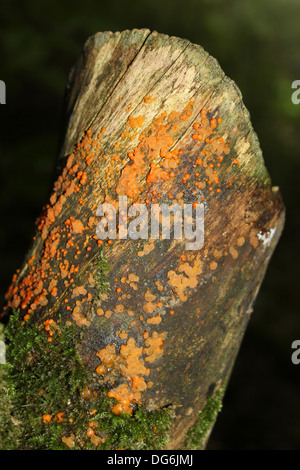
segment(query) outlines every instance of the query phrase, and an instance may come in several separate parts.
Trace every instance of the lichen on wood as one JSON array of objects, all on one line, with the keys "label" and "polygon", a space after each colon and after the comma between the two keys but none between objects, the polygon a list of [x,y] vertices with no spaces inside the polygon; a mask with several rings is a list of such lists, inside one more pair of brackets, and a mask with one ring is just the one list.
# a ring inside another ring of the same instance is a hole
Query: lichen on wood
[{"label": "lichen on wood", "polygon": [[[87,41],[81,56],[71,72],[66,94],[64,137],[59,155],[57,175],[49,200],[38,221],[34,241],[22,267],[14,276],[6,296],[5,317],[18,308],[20,321],[51,329],[60,320],[65,325],[72,325],[80,331],[79,357],[84,367],[94,374],[95,383],[106,390],[107,398],[114,400],[112,415],[130,418],[140,406],[147,414],[171,407],[175,415],[166,449],[184,448],[187,433],[195,424],[198,415],[205,407],[209,390],[216,389],[228,380],[260,286],[270,258],[282,231],[284,220],[284,209],[279,190],[272,187],[259,144],[237,86],[223,73],[216,60],[200,47],[185,40],[145,30],[133,30],[120,33],[98,33]],[[126,198],[132,211],[140,204],[149,209],[155,204],[171,208],[175,202],[182,210],[188,203],[204,207],[204,246],[196,250],[188,249],[185,238],[121,238],[102,240],[97,236],[98,208],[103,203],[112,204],[121,222],[120,197]]]}]

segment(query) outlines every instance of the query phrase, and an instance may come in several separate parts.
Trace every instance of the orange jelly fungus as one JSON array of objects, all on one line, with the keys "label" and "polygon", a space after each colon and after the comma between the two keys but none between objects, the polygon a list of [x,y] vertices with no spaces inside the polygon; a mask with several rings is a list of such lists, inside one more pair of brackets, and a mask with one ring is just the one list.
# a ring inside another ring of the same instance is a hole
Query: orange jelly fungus
[{"label": "orange jelly fungus", "polygon": [[54,418],[57,422],[58,423],[62,423],[64,420],[64,416],[63,418],[64,412],[60,412],[56,414]]},{"label": "orange jelly fungus", "polygon": [[[7,305],[3,308],[20,308],[26,311],[26,320],[38,307],[44,307],[60,294],[58,281],[64,278],[64,286],[68,282],[72,282],[72,277],[80,268],[73,263],[76,258],[74,252],[76,241],[89,227],[85,227],[83,220],[76,216],[71,216],[62,222],[61,217],[63,210],[69,207],[69,200],[77,196],[84,198],[84,189],[89,177],[86,169],[94,164],[94,158],[100,151],[100,139],[104,131],[100,132],[98,136],[99,140],[93,140],[91,130],[88,130],[76,147],[74,152],[66,160],[64,169],[54,184],[53,190],[48,203],[45,207],[42,214],[37,223],[37,228],[43,244],[38,256],[34,255],[29,259],[23,277],[17,282],[18,273],[12,278],[12,283],[6,295]],[[72,262],[67,260],[67,254]]]},{"label": "orange jelly fungus", "polygon": [[[124,413],[132,414],[132,407],[135,403],[139,403],[141,398],[141,392],[147,388],[147,384],[144,378],[149,375],[150,371],[145,362],[153,363],[154,361],[162,356],[162,349],[166,333],[161,334],[154,332],[151,337],[145,336],[145,348],[137,346],[134,338],[128,338],[126,344],[122,345],[118,353],[115,345],[108,345],[103,349],[97,352],[97,356],[101,359],[101,364],[95,371],[99,373],[109,369],[112,369],[107,374],[112,378],[109,380],[113,381],[115,369],[119,370],[126,380],[126,383],[120,385],[108,392],[108,396],[115,398],[118,402],[112,409],[113,413],[117,414]],[[145,359],[142,358],[145,354]]]},{"label": "orange jelly fungus", "polygon": [[[144,116],[129,116],[122,133],[105,153],[101,152],[101,140],[105,132],[104,126],[95,138],[89,128],[66,161],[65,167],[55,183],[50,199],[37,223],[39,236],[43,244],[40,254],[31,256],[21,279],[15,274],[7,296],[7,307],[22,308],[25,322],[38,307],[51,306],[61,298],[62,308],[79,327],[90,327],[92,320],[88,313],[94,299],[95,280],[92,274],[85,271],[86,280],[76,284],[82,265],[86,266],[95,254],[95,249],[104,244],[94,233],[99,219],[95,215],[98,204],[101,200],[112,204],[118,209],[117,196],[126,195],[135,202],[159,202],[160,197],[164,196],[183,205],[190,187],[203,202],[202,190],[208,197],[221,192],[220,183],[224,164],[230,151],[228,141],[218,134],[218,127],[223,121],[204,109],[193,119],[197,109],[191,100],[182,112],[172,111],[158,115],[147,128]],[[198,286],[200,276],[205,266],[212,272],[217,269],[218,263],[210,258],[206,266],[200,252],[177,255],[171,269],[144,290],[138,274],[127,272],[114,275],[115,282],[121,282],[122,288],[117,285],[97,301],[95,309],[97,321],[109,321],[115,327],[114,336],[116,344],[108,344],[97,351],[96,355],[100,363],[95,369],[100,383],[110,384],[109,396],[117,401],[112,408],[113,414],[132,413],[135,404],[140,403],[143,391],[154,384],[149,379],[152,365],[162,357],[167,333],[164,329],[164,324],[176,320],[178,316],[172,319],[176,302],[186,302],[192,290]],[[156,247],[156,241],[149,239],[139,247],[136,259],[147,262],[147,257]],[[42,322],[50,342],[59,329],[53,318]],[[139,314],[128,308],[127,301],[138,293],[141,301]],[[90,191],[94,191],[93,196],[96,201],[90,212],[85,212]],[[254,249],[259,242],[255,232],[251,232],[250,243]],[[87,436],[99,443],[93,427],[89,426]],[[237,172],[238,159],[232,158],[229,171]],[[246,237],[237,235],[236,246],[243,247]],[[124,151],[124,145],[134,138],[136,142],[129,151]],[[64,420],[63,411],[53,417],[58,423]],[[67,213],[68,206],[75,201],[75,208],[73,215]],[[154,100],[145,96],[143,103],[144,109]],[[237,249],[227,248],[233,260],[237,255]],[[139,329],[142,340],[137,340],[131,335]],[[229,174],[225,177],[229,187],[234,181]],[[74,441],[72,435],[64,438],[72,446]],[[99,161],[103,162],[103,172],[98,169]],[[107,249],[111,250],[114,246],[109,239]],[[43,415],[43,421],[51,419],[51,415]],[[215,259],[220,259],[222,255],[215,252]],[[90,397],[92,392],[85,390],[84,394]],[[180,187],[176,193],[173,182]],[[103,184],[98,190],[100,177]],[[191,163],[187,170],[188,157]]]},{"label": "orange jelly fungus", "polygon": [[45,422],[45,424],[50,422],[51,420],[51,415],[49,414],[45,414],[42,416],[43,422],[44,424]]}]

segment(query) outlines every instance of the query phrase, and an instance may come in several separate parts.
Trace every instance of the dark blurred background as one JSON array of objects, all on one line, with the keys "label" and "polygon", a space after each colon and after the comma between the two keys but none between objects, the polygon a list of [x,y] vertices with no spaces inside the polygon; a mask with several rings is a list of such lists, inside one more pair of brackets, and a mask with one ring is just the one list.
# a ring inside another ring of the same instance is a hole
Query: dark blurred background
[{"label": "dark blurred background", "polygon": [[284,233],[270,264],[239,354],[225,398],[223,411],[219,417],[209,443],[209,449],[300,449],[300,415],[299,382],[300,367],[291,363],[291,343],[300,337],[299,304],[299,252],[297,243],[299,239],[300,105],[294,105],[291,100],[293,80],[300,80],[300,0],[177,0],[111,1],[1,0],[0,29],[0,79],[5,81],[7,89],[7,104],[0,107],[0,261],[0,298],[2,299],[14,272],[21,264],[30,243],[35,221],[47,197],[57,155],[64,93],[67,77],[71,67],[79,55],[86,38],[99,31],[121,31],[126,29],[147,27],[152,30],[185,38],[201,45],[218,60],[225,73],[238,84],[258,135],[273,185],[280,186],[287,211],[287,219]]}]

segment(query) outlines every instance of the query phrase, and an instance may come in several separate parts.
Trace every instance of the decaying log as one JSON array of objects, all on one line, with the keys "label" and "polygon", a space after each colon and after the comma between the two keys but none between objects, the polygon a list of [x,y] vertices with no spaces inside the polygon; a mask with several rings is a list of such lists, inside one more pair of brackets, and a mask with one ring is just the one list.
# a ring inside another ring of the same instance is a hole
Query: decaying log
[{"label": "decaying log", "polygon": [[[75,322],[85,334],[80,353],[86,366],[97,371],[97,380],[107,386],[110,394],[118,400],[114,413],[130,413],[136,402],[151,410],[168,405],[174,406],[175,418],[166,449],[184,449],[187,432],[195,423],[210,396],[228,380],[268,263],[282,231],[284,220],[284,208],[278,188],[272,187],[259,144],[236,84],[225,75],[215,59],[200,47],[182,39],[144,30],[99,33],[88,39],[81,56],[71,72],[67,89],[64,137],[58,161],[58,176],[48,203],[39,219],[33,245],[20,271],[15,276],[6,297],[6,312],[19,308],[21,317],[41,325],[48,319],[61,317],[65,322]],[[99,240],[96,229],[101,218],[96,211],[101,203],[111,204],[118,210],[119,196],[127,196],[128,207],[138,201],[150,210],[151,204],[192,204],[204,207],[204,245],[196,249],[187,249],[187,239],[131,239]],[[101,252],[110,267],[107,273],[108,290],[98,284],[98,260]]]}]

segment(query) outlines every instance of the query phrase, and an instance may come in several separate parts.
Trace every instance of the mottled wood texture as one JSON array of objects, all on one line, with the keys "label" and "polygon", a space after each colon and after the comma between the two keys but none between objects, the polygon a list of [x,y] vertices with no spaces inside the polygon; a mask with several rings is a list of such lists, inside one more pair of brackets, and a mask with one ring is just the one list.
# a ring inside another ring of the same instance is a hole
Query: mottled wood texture
[{"label": "mottled wood texture", "polygon": [[[96,368],[102,364],[97,380],[106,384],[115,396],[122,390],[132,404],[138,400],[150,409],[172,404],[176,417],[168,448],[175,449],[184,447],[186,431],[193,425],[208,396],[228,380],[268,263],[282,231],[284,220],[284,209],[278,188],[272,188],[258,141],[236,84],[225,75],[214,58],[199,46],[182,39],[144,30],[133,30],[120,33],[99,33],[88,39],[77,63],[71,72],[67,90],[64,135],[58,162],[58,179],[38,225],[34,242],[22,268],[16,275],[7,295],[7,307],[21,307],[21,316],[32,316],[39,325],[48,318],[58,319],[59,313],[65,321],[75,321],[84,332],[81,354],[88,367]],[[130,205],[139,198],[140,202],[201,202],[205,207],[205,241],[201,250],[186,250],[186,240],[116,240],[110,244],[104,243],[104,255],[111,267],[108,273],[109,289],[100,301],[97,296],[97,260],[100,250],[96,235],[96,209],[103,201],[116,203],[119,195],[127,195]],[[114,359],[108,358],[107,344]]]}]

